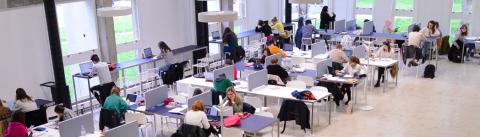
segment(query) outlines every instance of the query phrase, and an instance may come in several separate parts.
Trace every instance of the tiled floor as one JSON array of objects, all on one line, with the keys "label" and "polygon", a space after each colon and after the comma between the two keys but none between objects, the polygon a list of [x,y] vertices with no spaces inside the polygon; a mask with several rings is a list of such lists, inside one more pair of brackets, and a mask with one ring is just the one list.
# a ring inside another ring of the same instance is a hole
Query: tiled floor
[{"label": "tiled floor", "polygon": [[[351,114],[346,114],[341,105],[333,114],[332,124],[327,126],[327,115],[329,114],[324,111],[324,107],[320,107],[320,117],[316,116],[314,118],[315,122],[313,134],[306,134],[293,122],[287,122],[287,130],[280,136],[291,137],[309,136],[322,137],[432,137],[475,137],[480,136],[480,116],[480,103],[477,102],[480,98],[480,66],[478,63],[462,64],[456,64],[448,62],[445,56],[439,63],[436,79],[415,78],[415,69],[407,68],[400,74],[398,86],[390,85],[385,93],[379,88],[368,88],[368,100],[370,105],[376,108],[370,111],[362,111],[357,109]],[[277,99],[270,99],[269,105],[273,110],[275,117],[278,112]],[[175,130],[175,124],[170,124],[169,128],[165,128],[165,136],[170,136]],[[360,89],[359,94],[357,107],[364,105],[364,100],[363,91]],[[423,66],[421,66],[419,75],[423,74]],[[230,137],[233,135],[225,135]]]}]

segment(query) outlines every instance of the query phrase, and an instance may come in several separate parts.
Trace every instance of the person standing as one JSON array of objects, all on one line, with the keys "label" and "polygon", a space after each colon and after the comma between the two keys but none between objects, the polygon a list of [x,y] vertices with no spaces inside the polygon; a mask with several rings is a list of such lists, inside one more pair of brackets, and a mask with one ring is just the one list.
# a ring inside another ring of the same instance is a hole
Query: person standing
[{"label": "person standing", "polygon": [[[99,85],[93,86],[90,90],[97,100],[98,100],[102,105],[105,100],[105,98],[109,95],[110,91],[110,90],[115,84],[112,80],[112,79],[108,64],[104,62],[100,62],[99,56],[96,54],[91,55],[91,60],[93,64],[92,69],[90,73],[90,77],[91,76],[97,75],[99,79]],[[95,91],[99,91],[99,93],[93,92]]]}]

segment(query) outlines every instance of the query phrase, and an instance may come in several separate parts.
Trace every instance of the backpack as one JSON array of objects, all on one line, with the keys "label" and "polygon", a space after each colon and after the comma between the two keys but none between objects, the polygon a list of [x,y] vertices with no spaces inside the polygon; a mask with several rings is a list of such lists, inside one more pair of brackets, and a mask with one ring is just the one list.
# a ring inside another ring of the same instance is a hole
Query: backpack
[{"label": "backpack", "polygon": [[434,65],[430,64],[426,66],[424,72],[424,78],[429,78],[433,79],[435,76],[435,69],[436,69]]}]

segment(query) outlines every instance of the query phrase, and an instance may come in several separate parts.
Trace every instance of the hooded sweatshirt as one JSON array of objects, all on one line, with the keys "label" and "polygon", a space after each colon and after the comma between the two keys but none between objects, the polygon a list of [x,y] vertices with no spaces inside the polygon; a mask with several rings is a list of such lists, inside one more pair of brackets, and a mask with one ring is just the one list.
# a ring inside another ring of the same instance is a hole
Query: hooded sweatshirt
[{"label": "hooded sweatshirt", "polygon": [[28,133],[28,131],[25,125],[21,123],[17,122],[9,122],[9,124],[5,131],[4,136],[7,137],[26,137]]}]

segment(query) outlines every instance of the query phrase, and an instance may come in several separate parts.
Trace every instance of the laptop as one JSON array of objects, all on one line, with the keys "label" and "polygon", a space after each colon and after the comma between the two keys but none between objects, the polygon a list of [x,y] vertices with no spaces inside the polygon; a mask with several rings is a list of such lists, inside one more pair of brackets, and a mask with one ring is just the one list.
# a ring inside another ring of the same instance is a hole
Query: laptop
[{"label": "laptop", "polygon": [[219,31],[215,31],[211,33],[213,40],[220,40],[221,39],[220,32]]},{"label": "laptop", "polygon": [[347,57],[348,57],[352,56],[353,52],[353,50],[343,50]]},{"label": "laptop", "polygon": [[154,57],[152,52],[151,48],[148,48],[144,49],[144,54],[145,58],[150,58]]},{"label": "laptop", "polygon": [[79,64],[80,69],[80,73],[83,75],[89,75],[92,69],[93,65],[93,63],[91,62],[84,62],[86,63]]},{"label": "laptop", "polygon": [[132,102],[136,102],[137,98],[137,95],[135,94],[128,94],[126,98],[128,101]]}]

